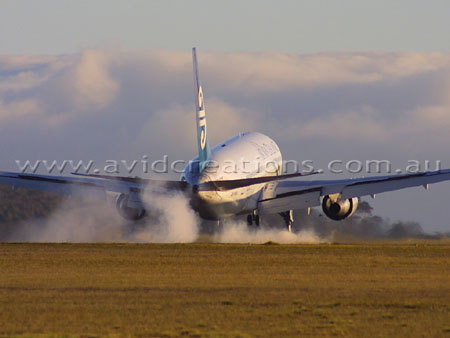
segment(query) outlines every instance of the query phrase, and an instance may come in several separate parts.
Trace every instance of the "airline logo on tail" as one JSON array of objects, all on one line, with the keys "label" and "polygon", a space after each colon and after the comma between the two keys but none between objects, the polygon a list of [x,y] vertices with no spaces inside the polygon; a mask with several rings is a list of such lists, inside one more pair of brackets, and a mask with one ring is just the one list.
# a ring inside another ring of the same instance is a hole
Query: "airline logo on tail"
[{"label": "airline logo on tail", "polygon": [[198,96],[198,125],[200,133],[200,146],[201,150],[204,150],[206,146],[206,119],[204,107],[203,96],[202,88],[201,86],[199,87]]}]

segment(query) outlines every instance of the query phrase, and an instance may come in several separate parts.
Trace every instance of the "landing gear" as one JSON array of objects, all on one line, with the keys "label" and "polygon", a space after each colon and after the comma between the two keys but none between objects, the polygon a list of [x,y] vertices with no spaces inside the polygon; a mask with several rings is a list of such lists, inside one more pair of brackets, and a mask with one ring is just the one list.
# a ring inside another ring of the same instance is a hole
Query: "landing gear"
[{"label": "landing gear", "polygon": [[252,227],[253,223],[257,226],[261,225],[260,224],[260,217],[256,208],[255,211],[254,209],[251,215],[250,213],[247,217],[247,225]]},{"label": "landing gear", "polygon": [[294,219],[293,210],[288,210],[290,211],[287,211],[280,213],[280,216],[282,216],[285,223],[286,227],[288,231],[288,232],[292,232],[292,226]]},{"label": "landing gear", "polygon": [[247,217],[247,225],[250,226],[253,224],[253,218],[251,214],[250,213]]},{"label": "landing gear", "polygon": [[213,231],[216,231],[221,232],[223,229],[224,224],[224,220],[222,219],[217,219],[216,222],[215,226],[215,230]]}]

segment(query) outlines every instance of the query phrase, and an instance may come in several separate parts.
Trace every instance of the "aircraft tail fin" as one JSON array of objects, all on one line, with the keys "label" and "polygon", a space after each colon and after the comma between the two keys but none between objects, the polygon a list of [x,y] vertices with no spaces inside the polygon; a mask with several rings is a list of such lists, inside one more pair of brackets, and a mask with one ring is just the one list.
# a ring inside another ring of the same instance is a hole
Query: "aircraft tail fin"
[{"label": "aircraft tail fin", "polygon": [[203,93],[199,78],[197,58],[196,52],[196,48],[192,48],[193,65],[194,73],[195,91],[196,113],[197,132],[198,152],[200,163],[200,171],[202,171],[209,160],[211,156],[211,152],[208,140],[207,134],[207,130],[205,110],[204,104]]}]

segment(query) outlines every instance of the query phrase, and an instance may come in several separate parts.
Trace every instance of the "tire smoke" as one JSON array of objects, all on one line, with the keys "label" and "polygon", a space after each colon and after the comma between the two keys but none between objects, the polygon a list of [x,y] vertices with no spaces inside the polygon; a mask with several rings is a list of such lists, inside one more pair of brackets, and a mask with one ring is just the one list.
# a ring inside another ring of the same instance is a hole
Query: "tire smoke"
[{"label": "tire smoke", "polygon": [[328,243],[328,239],[321,238],[312,230],[303,230],[297,233],[289,232],[285,229],[261,227],[262,228],[249,228],[245,222],[238,222],[226,221],[224,223],[222,231],[217,234],[213,237],[214,242],[221,243],[242,243],[261,244],[269,242],[273,242],[285,244],[309,244]]},{"label": "tire smoke", "polygon": [[187,243],[194,242],[198,237],[200,219],[192,209],[189,204],[189,199],[185,196],[181,194],[159,195],[148,193],[144,193],[141,197],[147,210],[150,210],[150,216],[146,221],[144,229],[135,235],[136,238],[147,242],[160,243]]}]

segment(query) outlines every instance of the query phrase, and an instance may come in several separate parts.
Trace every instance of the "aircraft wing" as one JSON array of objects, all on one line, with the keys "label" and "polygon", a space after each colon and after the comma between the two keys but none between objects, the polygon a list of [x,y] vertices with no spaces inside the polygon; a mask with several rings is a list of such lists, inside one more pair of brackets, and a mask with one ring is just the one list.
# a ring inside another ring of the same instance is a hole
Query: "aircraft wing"
[{"label": "aircraft wing", "polygon": [[174,191],[183,191],[186,185],[185,182],[177,181],[163,181],[126,177],[113,177],[101,176],[97,177],[51,176],[32,174],[26,174],[10,172],[0,172],[0,184],[8,185],[14,188],[25,188],[68,195],[74,195],[82,197],[99,197],[106,196],[106,192],[127,193],[139,193],[145,191],[163,192]]},{"label": "aircraft wing", "polygon": [[308,208],[320,205],[320,197],[332,194],[340,193],[342,199],[365,196],[369,195],[373,196],[380,193],[403,189],[418,186],[423,186],[427,188],[429,184],[450,180],[450,169],[445,170],[397,175],[379,176],[363,178],[332,180],[315,180],[307,181],[295,180],[290,180],[268,183],[262,193],[259,203],[259,208],[262,212],[271,213],[276,213],[291,210]]}]

